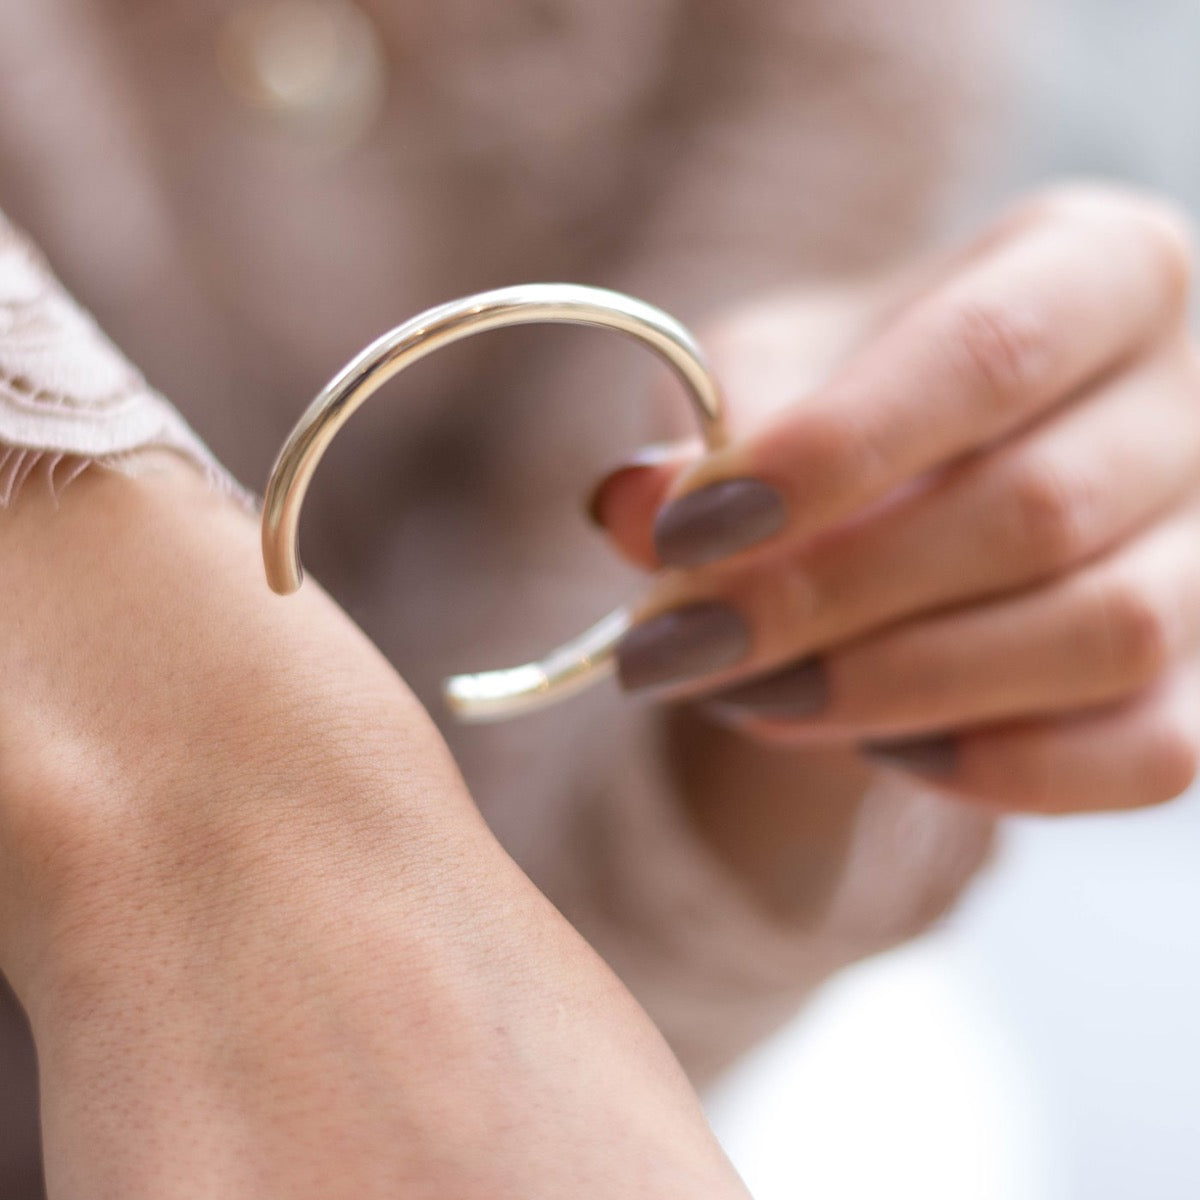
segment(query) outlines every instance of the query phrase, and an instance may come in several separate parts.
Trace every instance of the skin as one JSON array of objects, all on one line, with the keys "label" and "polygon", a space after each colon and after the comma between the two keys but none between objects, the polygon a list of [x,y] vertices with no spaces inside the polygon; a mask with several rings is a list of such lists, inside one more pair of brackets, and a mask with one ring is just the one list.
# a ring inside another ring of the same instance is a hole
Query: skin
[{"label": "skin", "polygon": [[[733,403],[743,433],[731,448],[698,461],[673,461],[616,475],[604,485],[599,517],[628,558],[646,563],[658,504],[719,480],[751,478],[769,482],[784,497],[788,518],[778,534],[710,565],[662,573],[638,610],[643,619],[698,601],[717,601],[741,613],[751,629],[749,653],[727,669],[681,683],[671,695],[719,700],[733,685],[810,660],[821,664],[830,695],[824,711],[801,719],[766,718],[722,706],[719,717],[748,742],[785,746],[827,764],[840,749],[848,776],[864,767],[844,751],[865,744],[934,740],[953,755],[928,781],[959,800],[1006,812],[1080,812],[1140,807],[1175,797],[1194,779],[1200,747],[1196,540],[1200,510],[1200,372],[1186,320],[1193,250],[1185,220],[1155,199],[1084,184],[1036,196],[889,300],[826,382],[799,396],[766,379],[756,405],[740,404],[755,380],[744,358],[736,370]],[[767,308],[736,339],[751,341],[758,321],[765,361],[788,358]],[[749,878],[772,859],[770,821],[761,821],[755,847],[734,855]]]},{"label": "skin", "polygon": [[481,821],[437,732],[388,663],[317,586],[284,603],[261,586],[256,524],[183,466],[166,460],[138,479],[89,470],[56,505],[37,487],[0,516],[0,564],[8,619],[0,632],[0,764],[0,965],[29,1015],[39,1049],[48,1191],[52,1197],[390,1197],[745,1196],[662,1039],[618,982],[505,855]]}]

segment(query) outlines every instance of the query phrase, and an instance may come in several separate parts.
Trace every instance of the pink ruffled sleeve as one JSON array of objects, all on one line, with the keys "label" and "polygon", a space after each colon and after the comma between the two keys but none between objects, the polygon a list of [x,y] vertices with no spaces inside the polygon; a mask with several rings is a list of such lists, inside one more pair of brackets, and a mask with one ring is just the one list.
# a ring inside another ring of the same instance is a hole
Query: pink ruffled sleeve
[{"label": "pink ruffled sleeve", "polygon": [[153,447],[176,452],[193,463],[215,487],[251,508],[256,500],[221,465],[174,407],[155,391],[59,284],[45,260],[27,239],[0,215],[0,505],[9,505],[22,486],[40,473],[55,494],[91,464],[136,474],[141,465],[135,452]]}]

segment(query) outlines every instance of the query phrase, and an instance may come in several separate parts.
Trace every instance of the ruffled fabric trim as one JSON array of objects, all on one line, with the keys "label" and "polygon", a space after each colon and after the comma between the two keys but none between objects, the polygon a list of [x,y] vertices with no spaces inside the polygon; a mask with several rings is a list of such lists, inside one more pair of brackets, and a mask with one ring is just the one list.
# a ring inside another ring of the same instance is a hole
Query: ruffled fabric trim
[{"label": "ruffled fabric trim", "polygon": [[59,284],[43,257],[26,238],[0,217],[0,506],[8,506],[31,478],[43,473],[55,496],[91,464],[132,474],[139,470],[137,451],[155,447],[179,453],[202,471],[211,486],[254,511],[257,499],[231,476],[172,405],[154,390]]}]

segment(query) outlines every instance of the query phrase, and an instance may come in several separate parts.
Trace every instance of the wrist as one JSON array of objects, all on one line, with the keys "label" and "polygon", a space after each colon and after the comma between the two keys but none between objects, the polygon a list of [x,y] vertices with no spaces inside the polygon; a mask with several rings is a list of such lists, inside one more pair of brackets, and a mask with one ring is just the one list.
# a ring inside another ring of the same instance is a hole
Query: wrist
[{"label": "wrist", "polygon": [[146,873],[147,858],[177,856],[183,874],[217,851],[243,857],[285,835],[335,837],[343,823],[368,838],[373,826],[403,815],[413,850],[447,824],[477,821],[451,760],[425,715],[386,661],[314,583],[289,600],[273,596],[262,582],[255,523],[181,463],[138,478],[90,470],[67,490],[58,508],[31,488],[13,510],[0,513],[0,567],[9,586],[8,618],[0,624],[0,809],[0,898],[6,918],[0,935],[0,963],[10,968],[8,945],[64,947],[61,938],[9,938],[10,927],[48,921],[77,925],[75,911]]}]

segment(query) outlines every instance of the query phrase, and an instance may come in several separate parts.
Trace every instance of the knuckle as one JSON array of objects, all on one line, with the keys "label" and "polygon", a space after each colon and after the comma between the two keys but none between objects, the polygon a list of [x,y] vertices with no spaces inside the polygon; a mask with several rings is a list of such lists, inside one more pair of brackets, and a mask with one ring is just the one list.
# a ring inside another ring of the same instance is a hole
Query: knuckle
[{"label": "knuckle", "polygon": [[856,451],[852,427],[842,413],[822,410],[804,415],[802,434],[797,440],[803,446],[807,459],[806,465],[833,471],[846,470]]},{"label": "knuckle", "polygon": [[1102,228],[1115,238],[1134,238],[1149,257],[1169,307],[1177,311],[1185,306],[1191,289],[1195,256],[1195,237],[1191,222],[1184,212],[1169,202],[1144,192],[1111,184],[1075,183],[1048,189],[1030,201],[1029,220],[1049,224],[1088,224]]},{"label": "knuckle", "polygon": [[1190,722],[1169,713],[1158,720],[1148,737],[1145,750],[1146,758],[1143,776],[1146,790],[1145,803],[1158,803],[1173,799],[1188,789],[1195,780],[1200,766],[1200,746]]},{"label": "knuckle", "polygon": [[794,555],[784,560],[779,570],[773,572],[772,587],[760,589],[760,604],[764,610],[762,615],[765,626],[775,632],[775,638],[781,644],[786,645],[796,640],[796,631],[811,625],[825,614],[828,604],[828,585],[819,571],[802,555]]},{"label": "knuckle", "polygon": [[1147,199],[1141,203],[1140,209],[1132,218],[1162,290],[1165,307],[1174,314],[1186,309],[1193,282],[1194,242],[1191,227],[1183,215],[1164,203]]},{"label": "knuckle", "polygon": [[1009,213],[1008,219],[1014,232],[1027,232],[1083,223],[1094,224],[1098,218],[1111,219],[1114,211],[1123,212],[1128,208],[1129,193],[1106,183],[1072,181],[1040,189],[1017,203]]},{"label": "knuckle", "polygon": [[1147,684],[1160,675],[1171,665],[1173,640],[1169,621],[1154,598],[1135,581],[1122,581],[1103,588],[1098,595],[1098,616],[1101,635],[1110,666],[1120,680],[1133,685]]},{"label": "knuckle", "polygon": [[1134,189],[1107,181],[1076,179],[1053,184],[1037,190],[1027,202],[1031,211],[1043,222],[1094,220],[1098,217],[1109,218],[1114,214],[1126,213],[1144,201],[1144,197]]},{"label": "knuckle", "polygon": [[943,337],[949,353],[958,361],[968,386],[1004,403],[1025,396],[1043,374],[1050,355],[1050,333],[1044,324],[1029,314],[1007,305],[975,299],[961,301],[952,308],[946,320]]},{"label": "knuckle", "polygon": [[1139,219],[1146,214],[1160,214],[1186,226],[1186,221],[1176,207],[1152,193],[1110,181],[1078,179],[1054,184],[1037,190],[1024,204],[1044,221],[1085,221],[1126,222]]},{"label": "knuckle", "polygon": [[1030,460],[1015,471],[1008,483],[1007,526],[1005,537],[1013,555],[1035,572],[1059,568],[1086,554],[1091,547],[1092,514],[1096,503],[1092,490],[1083,478],[1053,463]]},{"label": "knuckle", "polygon": [[885,458],[876,448],[869,429],[863,420],[844,410],[814,412],[806,416],[797,446],[804,461],[798,466],[819,486],[813,489],[819,493],[823,488],[832,494],[843,494],[849,490],[865,486],[885,465]]}]

